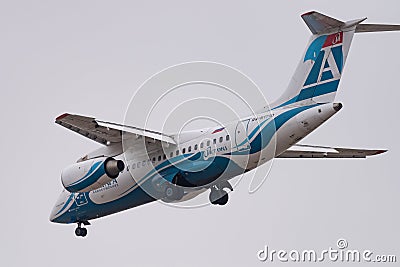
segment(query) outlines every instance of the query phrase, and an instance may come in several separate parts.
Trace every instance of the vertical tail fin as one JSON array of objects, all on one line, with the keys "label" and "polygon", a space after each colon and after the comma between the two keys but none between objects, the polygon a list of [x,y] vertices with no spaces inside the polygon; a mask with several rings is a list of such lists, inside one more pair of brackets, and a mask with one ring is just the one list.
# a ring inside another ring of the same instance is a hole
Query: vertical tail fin
[{"label": "vertical tail fin", "polygon": [[334,101],[347,57],[353,37],[355,32],[366,32],[387,31],[400,30],[400,25],[385,25],[361,24],[366,18],[344,22],[313,11],[302,15],[303,19],[313,34],[310,39],[305,52],[293,76],[287,89],[281,97],[270,106],[276,108],[292,104],[323,103]]}]

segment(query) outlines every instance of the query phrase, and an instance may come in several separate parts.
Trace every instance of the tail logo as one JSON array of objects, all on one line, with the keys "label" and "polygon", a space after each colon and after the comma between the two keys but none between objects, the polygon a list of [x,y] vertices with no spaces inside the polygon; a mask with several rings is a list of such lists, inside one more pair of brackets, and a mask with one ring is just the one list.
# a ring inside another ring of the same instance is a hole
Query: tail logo
[{"label": "tail logo", "polygon": [[321,36],[317,38],[312,42],[307,51],[304,61],[305,62],[309,60],[313,63],[313,65],[305,82],[303,88],[305,87],[314,86],[322,82],[326,82],[338,80],[342,77],[341,76],[343,65],[343,53],[342,49],[343,39],[343,32],[333,34],[329,35]]}]

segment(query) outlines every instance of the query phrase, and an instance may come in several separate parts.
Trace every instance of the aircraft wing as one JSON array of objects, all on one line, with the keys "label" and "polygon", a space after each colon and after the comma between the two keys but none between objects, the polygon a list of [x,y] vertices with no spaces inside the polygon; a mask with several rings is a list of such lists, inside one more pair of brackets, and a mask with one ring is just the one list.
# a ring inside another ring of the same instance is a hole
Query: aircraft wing
[{"label": "aircraft wing", "polygon": [[320,146],[304,145],[296,144],[278,156],[277,158],[364,158],[384,153],[388,150],[376,150],[362,149],[340,148],[336,148]]},{"label": "aircraft wing", "polygon": [[97,120],[95,118],[65,113],[56,118],[55,123],[56,123],[69,129],[92,140],[104,145],[109,145],[122,142],[122,134],[124,133],[125,137],[130,136],[138,138],[142,137],[146,137],[146,143],[154,143],[158,141],[170,144],[176,145],[175,140],[171,136],[155,131],[143,129],[137,127],[108,122]]}]

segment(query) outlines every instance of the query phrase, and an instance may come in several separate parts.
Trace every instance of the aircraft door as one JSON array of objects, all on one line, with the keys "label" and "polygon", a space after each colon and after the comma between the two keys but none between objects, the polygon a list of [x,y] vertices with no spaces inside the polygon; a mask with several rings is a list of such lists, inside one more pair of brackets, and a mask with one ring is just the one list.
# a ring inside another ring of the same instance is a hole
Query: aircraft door
[{"label": "aircraft door", "polygon": [[249,144],[247,129],[248,131],[248,126],[250,119],[246,119],[248,120],[239,121],[237,125],[236,124],[235,135],[235,140],[236,146],[238,151],[249,150],[250,150],[250,142]]}]

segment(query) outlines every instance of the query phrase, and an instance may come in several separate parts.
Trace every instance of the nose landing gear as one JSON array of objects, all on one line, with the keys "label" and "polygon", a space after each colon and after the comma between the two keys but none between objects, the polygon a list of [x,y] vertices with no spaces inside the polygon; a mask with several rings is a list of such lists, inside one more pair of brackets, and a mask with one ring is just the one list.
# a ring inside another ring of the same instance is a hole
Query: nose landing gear
[{"label": "nose landing gear", "polygon": [[87,229],[83,227],[81,227],[82,224],[86,226],[91,224],[87,221],[81,221],[83,222],[78,222],[78,225],[76,229],[75,230],[75,235],[79,237],[79,236],[81,237],[85,237],[87,234]]}]

